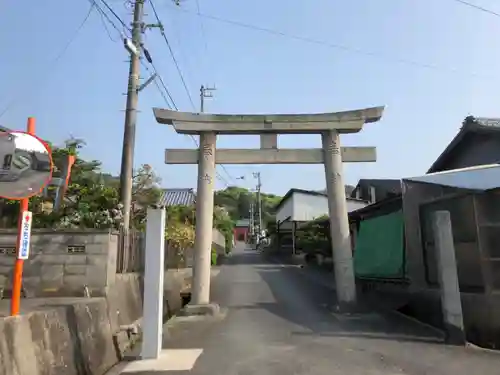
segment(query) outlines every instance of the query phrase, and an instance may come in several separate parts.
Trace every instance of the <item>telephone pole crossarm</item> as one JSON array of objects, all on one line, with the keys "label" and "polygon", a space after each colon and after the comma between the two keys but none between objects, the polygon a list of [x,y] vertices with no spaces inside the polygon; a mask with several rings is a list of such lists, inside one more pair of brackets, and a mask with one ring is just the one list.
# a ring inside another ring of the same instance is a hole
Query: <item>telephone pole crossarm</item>
[{"label": "telephone pole crossarm", "polygon": [[213,94],[212,92],[216,90],[215,86],[213,87],[206,87],[203,85],[201,85],[200,90],[200,112],[203,113],[204,111],[204,99],[207,98],[213,98]]}]

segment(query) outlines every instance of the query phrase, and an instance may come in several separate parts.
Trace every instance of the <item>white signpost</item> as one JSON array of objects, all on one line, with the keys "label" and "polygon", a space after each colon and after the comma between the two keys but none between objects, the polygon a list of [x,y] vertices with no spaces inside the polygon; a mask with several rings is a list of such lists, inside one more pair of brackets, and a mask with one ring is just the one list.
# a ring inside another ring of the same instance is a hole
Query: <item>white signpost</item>
[{"label": "white signpost", "polygon": [[164,208],[147,208],[145,263],[144,285],[143,324],[143,342],[141,355],[143,360],[158,359],[162,348],[163,318],[164,269],[165,235],[166,214]]},{"label": "white signpost", "polygon": [[22,214],[21,231],[19,239],[18,248],[19,249],[18,254],[18,259],[26,260],[29,258],[30,246],[31,227],[32,223],[32,212],[28,211],[24,211]]}]

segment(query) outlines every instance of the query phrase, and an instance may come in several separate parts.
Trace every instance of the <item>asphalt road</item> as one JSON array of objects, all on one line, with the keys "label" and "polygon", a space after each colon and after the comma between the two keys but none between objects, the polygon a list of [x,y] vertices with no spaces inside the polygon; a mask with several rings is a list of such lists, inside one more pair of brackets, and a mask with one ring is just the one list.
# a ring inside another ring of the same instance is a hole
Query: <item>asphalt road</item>
[{"label": "asphalt road", "polygon": [[43,171],[42,172],[38,171],[29,170],[24,173],[17,181],[7,182],[0,181],[0,197],[17,198],[23,198],[32,195],[39,192],[47,179],[49,172]]},{"label": "asphalt road", "polygon": [[213,298],[228,310],[223,319],[185,318],[169,323],[169,334],[164,336],[165,353],[162,362],[149,364],[156,372],[145,370],[131,373],[138,375],[184,374],[189,373],[196,375],[297,375],[308,374],[321,375],[360,374],[379,375],[410,374],[455,375],[478,373],[495,374],[500,366],[500,354],[475,349],[447,346],[441,343],[441,337],[434,331],[394,314],[368,312],[357,315],[345,316],[334,313],[331,306],[334,300],[331,289],[314,281],[303,273],[311,270],[265,262],[256,252],[239,249],[221,269],[220,273],[213,283]]}]

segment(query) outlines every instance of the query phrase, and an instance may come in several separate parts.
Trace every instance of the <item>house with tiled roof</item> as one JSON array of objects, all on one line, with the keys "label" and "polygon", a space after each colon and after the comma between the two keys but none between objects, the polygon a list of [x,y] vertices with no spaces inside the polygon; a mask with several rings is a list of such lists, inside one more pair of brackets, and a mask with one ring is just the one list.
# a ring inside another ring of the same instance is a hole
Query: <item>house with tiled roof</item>
[{"label": "house with tiled roof", "polygon": [[427,173],[432,173],[481,165],[500,163],[500,118],[490,118],[469,116],[463,121],[462,126],[457,134],[430,167]]},{"label": "house with tiled roof", "polygon": [[397,196],[401,194],[401,181],[398,179],[360,179],[358,183],[351,193],[351,198],[361,199],[368,202],[373,203]]},{"label": "house with tiled roof", "polygon": [[171,188],[167,189],[163,189],[163,190],[160,196],[158,204],[165,207],[172,206],[190,206],[195,204],[196,200],[196,195],[193,188]]}]

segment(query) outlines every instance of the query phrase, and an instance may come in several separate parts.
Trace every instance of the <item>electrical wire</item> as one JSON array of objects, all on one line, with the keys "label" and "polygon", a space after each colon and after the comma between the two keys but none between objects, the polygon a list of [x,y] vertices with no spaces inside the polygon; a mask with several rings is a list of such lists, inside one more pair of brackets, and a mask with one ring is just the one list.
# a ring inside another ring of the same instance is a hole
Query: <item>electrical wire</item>
[{"label": "electrical wire", "polygon": [[[104,13],[102,10],[102,9],[97,8],[100,15],[101,22],[107,34],[109,39],[113,42],[117,42],[120,40],[113,38],[113,37],[107,25],[105,17],[103,14]],[[120,34],[121,36],[121,33]]]},{"label": "electrical wire", "polygon": [[164,31],[161,20],[157,12],[152,0],[149,0],[152,9],[155,17],[157,21],[160,25],[160,31],[165,42],[168,48],[173,61],[175,65],[185,91],[188,97],[193,110],[197,111],[196,110],[191,94],[188,88],[182,72],[177,61],[167,37]]},{"label": "electrical wire", "polygon": [[[165,93],[160,86],[155,78],[153,81],[158,90],[163,98],[169,109],[172,109],[172,105],[167,97]],[[149,68],[144,62],[145,61],[141,60],[141,63],[148,73],[153,74]],[[154,74],[155,73],[157,78],[161,79],[161,77],[155,68]],[[172,102],[175,107],[175,104],[171,98],[171,100]],[[167,92],[169,95],[168,91]]]},{"label": "electrical wire", "polygon": [[470,7],[483,12],[496,16],[496,17],[500,17],[500,13],[498,13],[489,9],[483,7],[463,0],[451,0],[464,5]]},{"label": "electrical wire", "polygon": [[158,79],[159,80],[161,85],[167,94],[175,110],[178,110],[178,108],[173,98],[164,81],[162,77],[158,72],[157,68],[156,67],[152,62],[151,64],[154,70],[157,75]]},{"label": "electrical wire", "polygon": [[[149,0],[154,15],[157,21],[160,25],[160,31],[165,42],[169,50],[171,56],[181,80],[185,91],[189,99],[189,100],[192,107],[196,112],[196,108],[190,92],[188,88],[182,72],[177,61],[167,37],[164,31],[161,20],[156,10],[156,8],[152,0]],[[217,178],[226,184],[227,187],[229,184],[225,178],[216,171]],[[190,135],[191,138],[197,147],[199,147],[199,144],[194,136]],[[223,164],[221,167],[232,180],[232,177],[227,170]],[[174,105],[176,109],[177,111],[177,106]]]},{"label": "electrical wire", "polygon": [[[200,27],[202,36],[204,43],[205,52],[208,57],[208,39],[205,30],[203,19],[200,16]],[[201,15],[201,11],[200,4],[199,0],[196,0],[197,15],[199,16]]]},{"label": "electrical wire", "polygon": [[[172,109],[172,106],[175,110],[179,110],[174,100],[157,69],[154,65],[151,56],[149,52],[145,53],[148,57],[148,61],[151,65],[158,80],[154,79],[155,86],[158,90],[163,98],[169,109]],[[216,178],[220,181],[224,183],[227,188],[229,185],[228,181],[217,171],[216,172]],[[199,143],[193,135],[189,135],[189,136],[196,146],[199,149]],[[147,65],[141,59],[141,63],[151,75],[151,71]],[[222,164],[221,166],[232,180],[232,177],[225,168]],[[144,52],[148,50],[143,47]],[[160,81],[160,84],[157,82]]]},{"label": "electrical wire", "polygon": [[[63,47],[56,56],[50,63],[48,66],[52,69],[51,73],[43,75],[43,80],[42,85],[49,80],[50,76],[54,72],[56,67],[58,63],[68,50],[85,25],[89,19],[95,5],[92,3],[89,9],[82,21],[76,29]],[[12,99],[0,113],[0,118],[16,103],[21,96],[20,92],[19,94]]]},{"label": "electrical wire", "polygon": [[[156,74],[156,79],[155,77],[154,82],[164,99],[169,109],[173,109],[178,110],[178,108],[171,94],[158,70],[152,60],[148,51],[147,54],[149,57],[148,61],[151,65],[153,69],[153,73]],[[148,66],[141,59],[141,63],[150,74],[152,74]],[[147,51],[143,46],[143,50],[146,52]],[[160,83],[163,88],[163,91],[160,85]],[[159,85],[158,81],[160,81]],[[168,95],[168,100],[167,98]]]},{"label": "electrical wire", "polygon": [[100,0],[105,6],[113,15],[121,24],[126,30],[131,31],[130,27],[128,27],[125,23],[117,14],[108,3],[104,0]]},{"label": "electrical wire", "polygon": [[220,164],[219,164],[220,166],[228,176],[230,180],[234,182],[234,178],[233,177],[229,172],[225,166],[226,165]]},{"label": "electrical wire", "polygon": [[124,35],[123,31],[113,22],[107,13],[103,10],[99,4],[97,4],[96,0],[87,0],[96,7],[98,11],[101,15],[101,17],[104,17],[109,24],[122,36]]},{"label": "electrical wire", "polygon": [[[498,79],[498,77],[479,74],[474,72],[465,72],[455,68],[436,65],[435,64],[425,63],[390,55],[374,51],[369,51],[354,47],[325,41],[295,34],[288,33],[270,28],[245,23],[207,14],[194,12],[183,8],[175,7],[177,11],[182,12],[207,19],[217,22],[261,32],[310,44],[312,44],[356,54],[412,66],[422,68],[455,73],[466,74],[472,76],[490,79]],[[475,6],[462,0],[452,0],[471,6]],[[480,9],[492,14],[496,13],[479,7]]]}]

